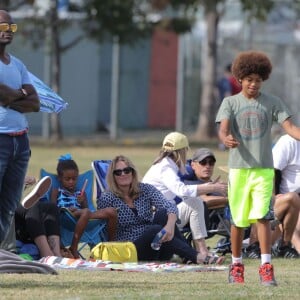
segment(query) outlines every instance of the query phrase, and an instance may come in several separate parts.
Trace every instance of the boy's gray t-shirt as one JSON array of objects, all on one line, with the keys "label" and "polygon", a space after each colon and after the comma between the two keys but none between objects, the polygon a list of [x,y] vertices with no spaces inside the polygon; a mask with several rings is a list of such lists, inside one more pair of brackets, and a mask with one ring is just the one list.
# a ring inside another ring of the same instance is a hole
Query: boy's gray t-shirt
[{"label": "boy's gray t-shirt", "polygon": [[240,145],[236,148],[231,148],[229,154],[229,160],[228,164],[230,168],[273,168],[272,150],[271,129],[273,123],[281,123],[291,116],[288,108],[284,102],[279,98],[270,94],[261,93],[257,99],[248,99],[241,93],[225,98],[222,102],[216,117],[216,122],[219,123],[225,119],[230,120],[230,133],[239,141]]}]

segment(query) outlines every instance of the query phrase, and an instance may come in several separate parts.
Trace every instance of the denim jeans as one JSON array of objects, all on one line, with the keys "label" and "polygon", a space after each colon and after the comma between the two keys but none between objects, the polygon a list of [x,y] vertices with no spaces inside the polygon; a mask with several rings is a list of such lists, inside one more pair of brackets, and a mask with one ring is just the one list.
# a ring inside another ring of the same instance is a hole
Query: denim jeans
[{"label": "denim jeans", "polygon": [[197,259],[197,251],[189,245],[185,239],[180,232],[175,224],[175,231],[173,239],[170,241],[162,243],[160,250],[153,250],[150,245],[156,234],[166,225],[167,221],[167,214],[165,209],[156,212],[154,217],[153,224],[148,226],[144,233],[141,237],[134,241],[137,251],[138,256],[138,260],[145,261],[157,260],[158,261],[166,261],[171,259],[174,253],[181,257],[196,263]]},{"label": "denim jeans", "polygon": [[30,148],[27,134],[12,137],[6,134],[0,134],[0,207],[0,243],[4,240],[8,231],[18,204],[21,198],[23,189],[25,176],[27,171],[28,162],[30,157]]}]

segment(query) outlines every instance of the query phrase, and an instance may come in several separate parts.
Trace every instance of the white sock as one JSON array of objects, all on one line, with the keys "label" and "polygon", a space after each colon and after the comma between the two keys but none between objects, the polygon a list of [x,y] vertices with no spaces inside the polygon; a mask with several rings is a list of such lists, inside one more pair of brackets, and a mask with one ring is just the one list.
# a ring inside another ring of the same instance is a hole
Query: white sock
[{"label": "white sock", "polygon": [[271,254],[261,254],[261,265],[262,265],[266,263],[271,263]]},{"label": "white sock", "polygon": [[242,256],[237,258],[232,256],[232,262],[233,264],[238,263],[242,264]]}]

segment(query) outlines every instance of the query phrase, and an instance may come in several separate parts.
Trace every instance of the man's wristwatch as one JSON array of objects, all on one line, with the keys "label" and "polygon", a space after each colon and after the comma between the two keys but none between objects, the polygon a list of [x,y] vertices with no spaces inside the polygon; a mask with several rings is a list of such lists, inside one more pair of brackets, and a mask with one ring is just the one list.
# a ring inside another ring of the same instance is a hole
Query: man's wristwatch
[{"label": "man's wristwatch", "polygon": [[27,91],[23,88],[20,89],[20,90],[23,96],[24,97],[28,96],[28,95]]}]

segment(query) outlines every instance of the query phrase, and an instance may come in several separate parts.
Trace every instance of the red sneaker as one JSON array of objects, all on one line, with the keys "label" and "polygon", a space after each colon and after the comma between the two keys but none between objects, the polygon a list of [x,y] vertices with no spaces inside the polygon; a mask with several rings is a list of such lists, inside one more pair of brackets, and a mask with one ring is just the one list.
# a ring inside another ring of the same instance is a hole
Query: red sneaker
[{"label": "red sneaker", "polygon": [[228,281],[230,282],[228,283],[244,283],[244,265],[240,263],[235,263],[230,265]]},{"label": "red sneaker", "polygon": [[274,271],[273,266],[269,263],[264,263],[264,264],[260,266],[259,271],[260,281],[262,285],[269,286],[276,286],[277,284],[277,283],[274,276]]}]

